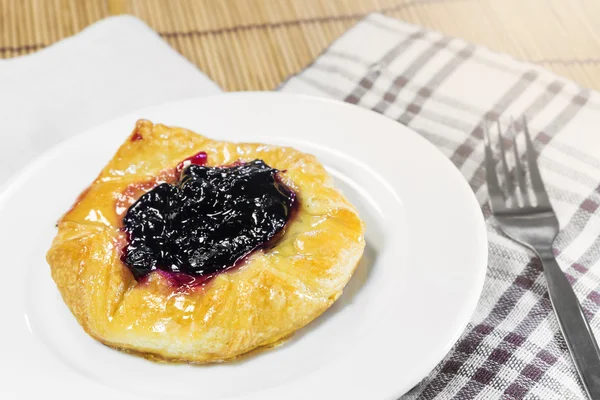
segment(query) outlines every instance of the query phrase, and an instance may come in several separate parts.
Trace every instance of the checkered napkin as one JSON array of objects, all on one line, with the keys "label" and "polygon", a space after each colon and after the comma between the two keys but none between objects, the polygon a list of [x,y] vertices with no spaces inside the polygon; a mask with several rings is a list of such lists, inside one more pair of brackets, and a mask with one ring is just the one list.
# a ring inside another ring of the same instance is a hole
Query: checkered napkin
[{"label": "checkered napkin", "polygon": [[502,235],[490,217],[484,173],[484,147],[481,120],[509,122],[507,117],[526,115],[540,155],[538,162],[553,206],[558,215],[562,231],[553,245],[558,262],[573,286],[596,335],[600,337],[600,152],[600,95],[539,68],[425,29],[373,14],[346,33],[302,72],[283,83],[281,91],[305,93],[339,99],[377,111],[410,127],[439,148],[462,173],[473,189],[482,207],[487,223],[489,239],[489,265],[482,296],[474,316],[459,341],[436,369],[404,398],[411,399],[494,399],[498,398],[581,399],[585,397],[553,313],[540,263],[531,252]]}]

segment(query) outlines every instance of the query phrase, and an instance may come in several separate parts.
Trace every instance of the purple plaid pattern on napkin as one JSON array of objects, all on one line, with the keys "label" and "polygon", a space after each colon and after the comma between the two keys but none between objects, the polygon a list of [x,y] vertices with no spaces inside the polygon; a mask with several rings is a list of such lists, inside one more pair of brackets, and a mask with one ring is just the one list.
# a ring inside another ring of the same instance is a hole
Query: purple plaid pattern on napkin
[{"label": "purple plaid pattern on napkin", "polygon": [[346,33],[302,72],[283,83],[280,90],[331,97],[372,109],[409,126],[439,148],[459,168],[477,196],[487,221],[489,240],[489,262],[485,285],[478,307],[463,335],[445,359],[403,399],[497,399],[581,399],[585,397],[553,313],[540,264],[529,251],[502,235],[490,218],[485,181],[482,120],[508,122],[508,117],[526,115],[540,156],[538,162],[562,230],[554,245],[557,260],[573,286],[596,335],[600,337],[600,147],[596,132],[589,128],[600,127],[600,97],[597,93],[579,86],[540,68],[443,35],[373,13]]}]

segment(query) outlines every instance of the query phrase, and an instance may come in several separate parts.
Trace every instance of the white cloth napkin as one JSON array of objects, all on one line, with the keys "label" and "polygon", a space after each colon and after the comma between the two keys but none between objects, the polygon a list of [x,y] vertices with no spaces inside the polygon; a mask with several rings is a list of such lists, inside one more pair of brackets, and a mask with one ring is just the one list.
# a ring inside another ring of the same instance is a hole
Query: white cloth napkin
[{"label": "white cloth napkin", "polygon": [[136,18],[129,16],[119,16],[106,19],[92,25],[78,34],[31,55],[0,61],[0,188],[12,175],[45,150],[63,140],[93,126],[136,109],[184,98],[220,93],[220,88],[161,39],[153,30]]}]

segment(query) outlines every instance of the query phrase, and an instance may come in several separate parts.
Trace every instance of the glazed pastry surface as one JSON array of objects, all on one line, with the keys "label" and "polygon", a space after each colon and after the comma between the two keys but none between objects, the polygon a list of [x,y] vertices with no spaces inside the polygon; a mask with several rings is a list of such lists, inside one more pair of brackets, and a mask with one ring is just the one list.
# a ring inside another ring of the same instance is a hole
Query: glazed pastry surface
[{"label": "glazed pastry surface", "polygon": [[[361,258],[364,248],[364,226],[355,209],[334,186],[331,178],[315,157],[290,148],[250,143],[234,143],[212,140],[185,129],[169,127],[141,120],[110,162],[58,223],[58,232],[47,255],[53,278],[66,304],[86,332],[106,345],[160,360],[205,363],[232,359],[255,349],[273,345],[288,337],[323,313],[341,294]],[[236,265],[207,279],[180,280],[157,269],[136,280],[123,261],[123,253],[129,240],[123,228],[123,218],[130,206],[146,193],[162,183],[175,183],[179,178],[178,163],[201,152],[206,152],[206,166],[224,166],[259,160],[280,171],[278,175],[284,184],[295,192],[297,202],[293,213],[275,242],[255,250]]]}]

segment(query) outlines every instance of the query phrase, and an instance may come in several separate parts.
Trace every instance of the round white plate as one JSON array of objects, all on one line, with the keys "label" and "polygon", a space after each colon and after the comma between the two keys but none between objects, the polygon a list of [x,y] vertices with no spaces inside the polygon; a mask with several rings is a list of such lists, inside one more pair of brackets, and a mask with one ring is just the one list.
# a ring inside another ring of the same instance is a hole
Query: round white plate
[{"label": "round white plate", "polygon": [[[483,219],[476,198],[459,172],[438,150],[407,127],[375,113],[348,104],[309,97],[266,93],[236,93],[188,100],[142,110],[97,127],[58,146],[30,165],[0,196],[1,289],[0,294],[0,398],[38,399],[44,397],[70,399],[243,399],[396,399],[427,375],[455,343],[474,310],[482,288],[487,262],[487,242]],[[158,364],[110,349],[91,339],[78,325],[63,302],[51,278],[44,256],[55,233],[55,221],[68,209],[80,191],[89,185],[132,129],[137,118],[185,127],[220,140],[251,141],[288,145],[316,155],[329,170],[366,222],[366,249],[364,258],[341,298],[325,314],[299,332],[285,345],[236,362],[204,366]]]}]

